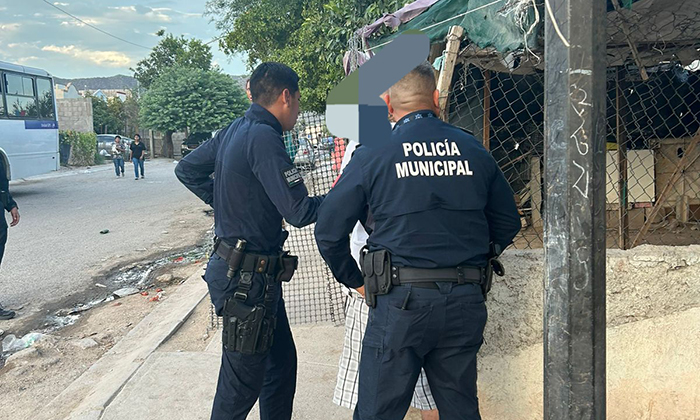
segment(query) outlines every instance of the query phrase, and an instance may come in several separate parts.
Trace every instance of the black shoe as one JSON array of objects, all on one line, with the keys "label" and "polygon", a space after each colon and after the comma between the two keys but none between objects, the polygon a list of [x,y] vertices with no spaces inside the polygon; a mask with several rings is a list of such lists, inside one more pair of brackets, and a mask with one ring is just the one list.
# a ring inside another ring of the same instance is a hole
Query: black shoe
[{"label": "black shoe", "polygon": [[0,320],[9,320],[15,318],[16,315],[14,311],[6,310],[2,308],[0,308]]},{"label": "black shoe", "polygon": [[137,178],[136,176],[135,180],[139,180],[138,176]]},{"label": "black shoe", "polygon": [[144,176],[142,174],[141,179],[144,179]]}]

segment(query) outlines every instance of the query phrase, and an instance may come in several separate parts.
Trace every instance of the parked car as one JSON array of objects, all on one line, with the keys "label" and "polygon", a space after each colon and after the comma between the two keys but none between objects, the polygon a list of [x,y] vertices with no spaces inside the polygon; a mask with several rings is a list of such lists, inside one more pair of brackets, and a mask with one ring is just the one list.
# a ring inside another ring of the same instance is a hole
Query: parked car
[{"label": "parked car", "polygon": [[[109,159],[113,159],[112,152],[112,147],[114,143],[114,140],[117,134],[98,134],[97,137],[97,152],[104,157]],[[128,154],[129,146],[133,140],[127,137],[120,135],[122,143],[126,148]]]},{"label": "parked car", "polygon": [[182,142],[181,147],[181,153],[182,157],[186,156],[190,152],[196,149],[200,145],[206,141],[212,138],[212,132],[207,132],[205,133],[193,133]]},{"label": "parked car", "polygon": [[298,148],[294,160],[294,165],[297,167],[307,169],[313,169],[316,164],[316,152],[309,139],[305,137],[300,137],[298,141]]}]

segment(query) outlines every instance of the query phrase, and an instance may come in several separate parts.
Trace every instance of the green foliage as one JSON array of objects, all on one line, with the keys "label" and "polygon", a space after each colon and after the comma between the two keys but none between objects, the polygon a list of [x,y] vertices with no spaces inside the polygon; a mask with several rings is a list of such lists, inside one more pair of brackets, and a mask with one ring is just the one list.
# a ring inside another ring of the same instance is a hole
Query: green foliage
[{"label": "green foliage", "polygon": [[155,80],[151,87],[142,98],[140,112],[140,121],[145,127],[164,132],[171,131],[208,132],[221,128],[234,119],[242,115],[249,106],[244,92],[231,77],[216,71],[184,67],[175,67],[168,70]]},{"label": "green foliage", "polygon": [[248,57],[248,65],[251,70],[261,61],[280,61],[292,67],[299,75],[303,110],[323,112],[328,92],[343,78],[342,60],[352,33],[386,13],[394,12],[403,5],[403,1],[393,0],[289,0],[282,2],[275,0],[208,0],[206,12],[225,36],[221,43],[227,53],[245,53]]},{"label": "green foliage", "polygon": [[123,101],[118,98],[110,98],[106,101],[98,97],[86,93],[86,96],[92,98],[93,114],[93,121],[94,131],[99,134],[118,134],[132,137],[138,131],[139,119],[139,104],[137,94],[135,91]]},{"label": "green foliage", "polygon": [[97,165],[101,165],[105,163],[106,161],[105,157],[100,154],[101,153],[95,152],[94,155],[94,164]]},{"label": "green foliage", "polygon": [[[196,68],[203,70],[207,70],[211,69],[212,55],[210,46],[197,39],[187,39],[183,36],[178,37],[168,34],[155,46],[149,56],[138,62],[135,69],[130,69],[134,72],[134,76],[139,82],[143,88],[148,89],[158,77],[169,69],[176,66]],[[163,36],[165,32],[161,30],[156,35]]]},{"label": "green foliage", "polygon": [[97,144],[97,138],[95,133],[88,133],[78,132],[70,130],[66,131],[61,130],[59,133],[59,138],[60,144],[67,144],[71,145],[71,163],[78,166],[89,166],[94,164],[95,160],[95,155]]}]

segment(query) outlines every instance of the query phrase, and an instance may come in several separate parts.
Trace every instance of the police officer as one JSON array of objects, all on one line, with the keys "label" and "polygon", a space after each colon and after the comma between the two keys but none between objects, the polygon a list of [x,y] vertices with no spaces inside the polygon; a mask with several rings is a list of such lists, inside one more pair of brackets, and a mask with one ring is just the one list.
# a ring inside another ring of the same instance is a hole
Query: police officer
[{"label": "police officer", "polygon": [[[480,420],[476,384],[476,355],[482,343],[487,314],[484,289],[494,253],[490,250],[508,246],[521,227],[512,191],[494,159],[472,135],[438,119],[438,96],[433,69],[426,61],[390,88],[382,97],[396,121],[391,137],[380,145],[359,147],[343,173],[321,207],[315,231],[320,252],[339,281],[365,295],[371,308],[360,363],[358,403],[354,413],[354,420],[399,420],[405,417],[420,370],[424,368],[442,420]],[[348,236],[356,222],[366,218],[366,206],[373,220],[369,227],[368,249],[362,257],[362,273],[351,257]]]},{"label": "police officer", "polygon": [[224,317],[224,348],[218,383],[211,416],[212,420],[244,420],[259,397],[261,420],[283,420],[291,418],[296,382],[297,357],[282,297],[281,281],[288,281],[295,268],[295,259],[280,251],[288,234],[281,228],[283,216],[292,226],[301,227],[314,223],[322,197],[309,197],[301,175],[294,167],[285,150],[282,133],[293,128],[298,116],[300,95],[297,75],[291,68],[279,63],[268,62],[257,66],[249,80],[253,103],[245,114],[185,157],[176,167],[176,175],[184,185],[214,209],[216,241],[205,275],[216,313]]},{"label": "police officer", "polygon": [[[19,223],[20,217],[17,204],[9,192],[9,183],[6,170],[3,159],[0,157],[0,203],[5,211],[10,212],[12,219],[10,226],[14,227]],[[4,214],[0,219],[0,262],[1,264],[4,253],[5,247],[7,240],[8,226]],[[14,311],[4,309],[0,305],[0,320],[8,320],[14,318],[16,314]]]}]

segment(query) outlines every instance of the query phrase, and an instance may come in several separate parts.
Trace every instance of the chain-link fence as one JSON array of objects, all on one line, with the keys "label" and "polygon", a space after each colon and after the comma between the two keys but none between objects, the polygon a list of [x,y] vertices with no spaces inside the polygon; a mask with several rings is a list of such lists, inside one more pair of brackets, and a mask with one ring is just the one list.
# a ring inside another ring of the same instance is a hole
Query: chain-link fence
[{"label": "chain-link fence", "polygon": [[[284,297],[291,324],[326,322],[340,324],[344,323],[343,298],[340,286],[321,257],[316,245],[313,225],[300,229],[287,225],[289,236],[285,246],[293,254],[299,256],[299,267],[292,281],[284,285]],[[344,142],[337,140],[328,133],[323,116],[309,113],[302,113],[294,129],[284,134],[286,148],[294,164],[301,172],[310,195],[322,195],[327,193],[338,176],[340,163],[344,149]]]},{"label": "chain-link fence", "polygon": [[[667,2],[661,1],[627,1],[625,6],[614,1],[609,4],[608,21],[607,124],[606,181],[607,247],[628,248],[642,244],[683,245],[700,243],[700,149],[696,148],[700,135],[700,9],[698,1]],[[544,53],[530,50],[503,55],[491,50],[478,48],[465,41],[455,68],[448,103],[448,117],[450,122],[473,132],[492,153],[512,186],[522,217],[523,229],[514,242],[516,248],[542,248],[542,204],[547,198],[543,188],[544,130]]]}]

